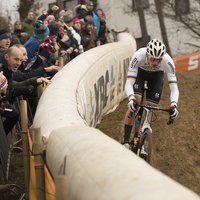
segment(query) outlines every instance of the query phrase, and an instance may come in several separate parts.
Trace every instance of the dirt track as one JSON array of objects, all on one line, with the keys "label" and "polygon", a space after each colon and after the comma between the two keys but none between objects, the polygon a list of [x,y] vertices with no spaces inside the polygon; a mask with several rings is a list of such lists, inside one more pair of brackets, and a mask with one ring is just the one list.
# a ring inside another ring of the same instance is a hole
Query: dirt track
[{"label": "dirt track", "polygon": [[[200,73],[177,72],[178,85],[180,93],[178,107],[179,115],[172,126],[165,125],[168,119],[168,114],[161,112],[156,112],[157,120],[152,123],[153,135],[153,146],[151,164],[152,166],[193,191],[200,195],[200,189],[199,185],[200,175],[200,103]],[[120,143],[123,133],[123,129],[124,117],[127,110],[128,99],[125,99],[114,112],[105,116],[97,127],[103,132]],[[168,107],[170,103],[169,94],[169,88],[165,75],[165,82],[159,107]]]}]

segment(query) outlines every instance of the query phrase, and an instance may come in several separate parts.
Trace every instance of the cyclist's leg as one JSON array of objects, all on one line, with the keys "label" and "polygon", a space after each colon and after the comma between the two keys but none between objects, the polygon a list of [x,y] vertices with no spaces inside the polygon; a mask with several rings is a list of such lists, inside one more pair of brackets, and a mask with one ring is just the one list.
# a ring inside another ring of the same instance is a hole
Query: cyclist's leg
[{"label": "cyclist's leg", "polygon": [[[139,69],[138,72],[137,78],[135,83],[133,87],[134,87],[134,95],[138,104],[142,103],[141,102],[142,96],[144,89],[144,81],[145,81],[142,75],[142,71],[144,70]],[[135,113],[133,113],[131,118],[128,118],[129,114],[130,114],[130,110],[128,109],[125,116],[124,125],[125,123],[124,128],[124,143],[128,143],[129,141],[130,136],[132,128],[135,122]]]},{"label": "cyclist's leg", "polygon": [[148,90],[146,92],[146,104],[149,105],[157,106],[160,100],[162,92],[163,86],[164,81],[163,78],[164,73],[161,71],[157,71],[159,72],[150,73],[148,82],[147,87],[148,85]]}]

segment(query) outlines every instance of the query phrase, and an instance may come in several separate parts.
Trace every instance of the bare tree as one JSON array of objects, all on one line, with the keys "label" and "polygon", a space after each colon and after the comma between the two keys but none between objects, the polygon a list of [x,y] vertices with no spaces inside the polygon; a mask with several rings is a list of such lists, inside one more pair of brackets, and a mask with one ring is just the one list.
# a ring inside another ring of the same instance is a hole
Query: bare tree
[{"label": "bare tree", "polygon": [[162,5],[160,1],[161,0],[154,0],[155,2],[157,12],[159,21],[160,22],[160,26],[162,35],[163,41],[166,47],[168,54],[171,55],[171,51],[169,45],[167,34],[165,26],[164,17],[163,19]]},{"label": "bare tree", "polygon": [[29,10],[33,11],[33,12],[36,16],[40,13],[38,13],[39,8],[42,6],[42,2],[41,4],[40,0],[20,0],[20,2],[19,6],[18,11],[20,15],[20,20],[23,21],[26,17]]},{"label": "bare tree", "polygon": [[146,25],[144,13],[142,4],[141,0],[136,0],[138,13],[139,18],[140,22],[141,32],[142,33],[143,45],[146,46],[149,41],[148,36]]},{"label": "bare tree", "polygon": [[[170,37],[170,40],[168,39],[171,43],[173,40],[170,50],[173,51],[173,56],[178,56],[197,51],[199,50],[200,44],[199,40],[200,34],[200,0],[170,0],[160,1],[159,6],[156,0],[149,0],[150,3],[148,9],[145,9],[145,15],[149,16],[150,18],[154,20],[158,17],[161,26],[161,22],[159,18],[161,18],[159,12],[156,8],[158,6],[162,7],[163,20],[171,20],[171,23],[166,24],[166,29],[169,36],[166,36],[162,29],[163,27],[160,27],[163,40],[166,44],[165,37]],[[124,9],[124,13],[137,16],[138,14],[132,11],[131,6],[133,0],[130,0],[130,3],[126,3]],[[168,50],[169,54],[171,52]]]},{"label": "bare tree", "polygon": [[98,8],[98,4],[97,0],[91,0],[93,3],[93,10],[96,10],[97,6]]}]

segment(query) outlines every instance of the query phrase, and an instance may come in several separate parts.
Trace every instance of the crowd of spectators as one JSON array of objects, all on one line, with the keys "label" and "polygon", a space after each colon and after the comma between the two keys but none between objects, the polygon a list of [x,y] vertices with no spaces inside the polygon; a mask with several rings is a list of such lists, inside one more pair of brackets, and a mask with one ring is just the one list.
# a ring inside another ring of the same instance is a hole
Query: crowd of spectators
[{"label": "crowd of spectators", "polygon": [[[0,103],[1,107],[0,110],[5,132],[6,135],[10,133],[18,120],[20,113],[13,105],[13,103],[18,96],[25,95],[29,99],[33,116],[36,110],[38,101],[37,86],[43,83],[49,84],[51,83],[51,79],[62,67],[59,63],[59,57],[63,57],[65,65],[80,54],[100,44],[101,45],[108,43],[107,39],[109,31],[106,25],[106,16],[102,8],[98,7],[95,11],[93,8],[93,2],[82,0],[74,9],[74,10],[66,8],[60,11],[58,6],[54,5],[49,10],[45,9],[41,15],[36,19],[33,11],[28,11],[27,15],[23,22],[17,20],[14,24],[12,33],[6,29],[0,29],[0,76],[1,90]],[[5,186],[0,186],[0,193],[5,190]],[[57,19],[54,15],[59,11],[59,16]]]}]

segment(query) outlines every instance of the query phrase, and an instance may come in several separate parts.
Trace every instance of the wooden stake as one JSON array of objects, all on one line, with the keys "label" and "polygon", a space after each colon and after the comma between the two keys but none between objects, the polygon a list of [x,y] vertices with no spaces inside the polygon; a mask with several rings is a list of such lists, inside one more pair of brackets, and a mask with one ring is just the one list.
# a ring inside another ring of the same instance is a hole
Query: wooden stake
[{"label": "wooden stake", "polygon": [[34,158],[35,162],[35,167],[36,185],[36,190],[37,200],[45,200],[45,186],[44,169],[44,161],[42,155],[43,154],[42,145],[41,130],[39,127],[35,127],[32,129],[33,143],[33,150],[36,155]]},{"label": "wooden stake", "polygon": [[68,199],[67,195],[68,196],[67,184],[67,180],[66,176],[61,175],[59,176],[55,176],[55,180],[56,194],[56,200],[66,200]]},{"label": "wooden stake", "polygon": [[100,41],[98,39],[97,44],[97,46],[100,46]]},{"label": "wooden stake", "polygon": [[59,66],[62,67],[63,67],[63,57],[61,57],[63,56],[59,57]]},{"label": "wooden stake", "polygon": [[38,98],[40,98],[43,92],[43,84],[41,84],[37,86]]},{"label": "wooden stake", "polygon": [[[29,155],[28,142],[28,138],[27,134],[28,130],[27,110],[27,102],[25,100],[21,100],[20,103],[21,122],[22,131],[23,145],[23,155]],[[23,157],[24,165],[24,171],[25,189],[25,198],[28,199],[29,199],[29,189],[30,171],[30,161],[29,156],[25,156]]]}]

